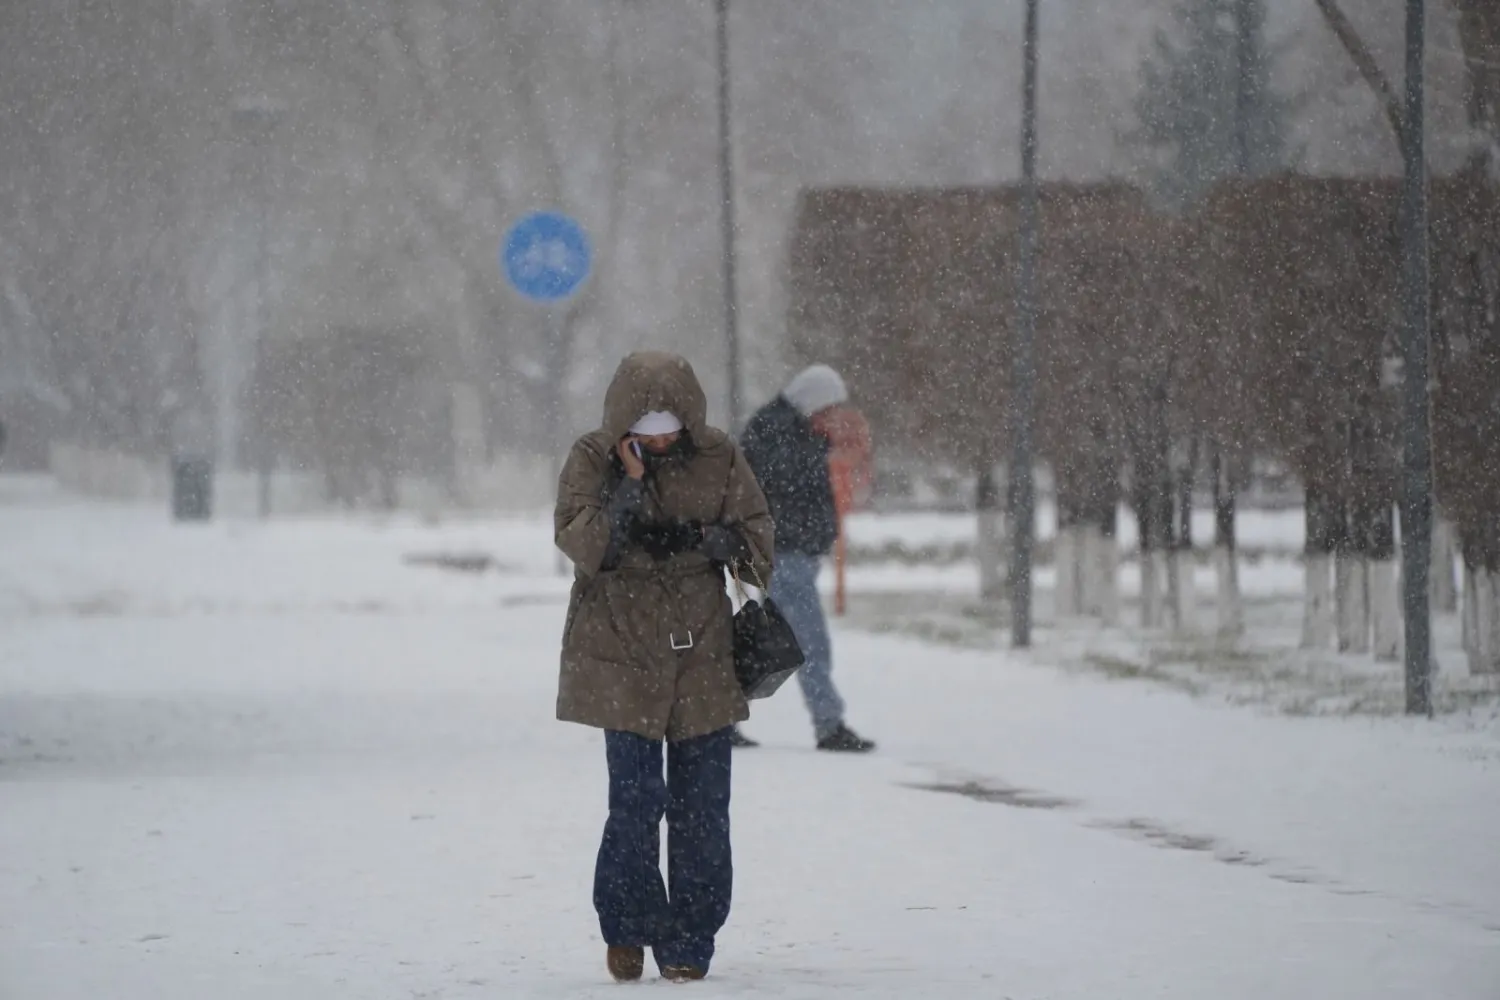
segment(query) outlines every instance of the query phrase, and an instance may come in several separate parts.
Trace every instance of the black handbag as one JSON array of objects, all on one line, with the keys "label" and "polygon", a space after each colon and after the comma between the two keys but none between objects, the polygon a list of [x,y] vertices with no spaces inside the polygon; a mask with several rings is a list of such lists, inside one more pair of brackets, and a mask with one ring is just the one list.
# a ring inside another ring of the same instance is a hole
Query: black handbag
[{"label": "black handbag", "polygon": [[736,570],[730,567],[743,604],[733,617],[733,655],[736,678],[747,700],[765,699],[775,693],[782,685],[806,660],[791,627],[759,581],[754,581],[763,594],[760,602],[747,597]]}]

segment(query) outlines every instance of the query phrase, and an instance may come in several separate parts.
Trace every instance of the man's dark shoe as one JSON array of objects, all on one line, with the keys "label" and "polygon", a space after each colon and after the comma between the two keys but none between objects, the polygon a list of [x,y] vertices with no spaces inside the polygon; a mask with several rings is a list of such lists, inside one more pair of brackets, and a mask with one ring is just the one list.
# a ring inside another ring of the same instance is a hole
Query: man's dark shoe
[{"label": "man's dark shoe", "polygon": [[760,746],[759,742],[752,739],[745,735],[737,725],[731,727],[730,741],[732,746],[739,748],[751,748]]},{"label": "man's dark shoe", "polygon": [[607,966],[612,977],[618,982],[632,982],[641,979],[644,969],[644,948],[627,946],[610,946],[607,950]]},{"label": "man's dark shoe", "polygon": [[863,738],[841,722],[836,729],[817,741],[817,750],[836,752],[866,753],[876,749],[876,744],[872,741]]}]

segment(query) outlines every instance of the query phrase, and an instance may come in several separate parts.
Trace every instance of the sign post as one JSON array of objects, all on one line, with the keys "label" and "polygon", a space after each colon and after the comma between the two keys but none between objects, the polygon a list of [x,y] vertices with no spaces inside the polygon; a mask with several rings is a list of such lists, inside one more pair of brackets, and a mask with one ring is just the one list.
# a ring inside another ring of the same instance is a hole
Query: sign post
[{"label": "sign post", "polygon": [[[566,426],[562,394],[569,357],[568,329],[566,303],[576,294],[591,273],[592,251],[586,232],[576,220],[558,211],[540,211],[525,215],[510,227],[500,245],[499,262],[504,276],[519,295],[545,308],[548,327],[545,360],[549,411],[546,415],[549,454],[552,458],[555,481],[562,465]],[[566,572],[566,560],[558,552],[558,572]]]}]

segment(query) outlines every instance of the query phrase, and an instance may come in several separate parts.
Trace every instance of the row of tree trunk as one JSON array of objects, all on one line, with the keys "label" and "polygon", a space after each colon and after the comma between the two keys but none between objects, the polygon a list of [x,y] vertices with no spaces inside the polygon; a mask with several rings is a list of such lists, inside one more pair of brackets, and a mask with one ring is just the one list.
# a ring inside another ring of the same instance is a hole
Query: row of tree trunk
[{"label": "row of tree trunk", "polygon": [[[1379,662],[1398,662],[1402,652],[1402,609],[1394,500],[1362,499],[1351,503],[1310,485],[1305,492],[1304,599],[1301,641],[1302,649],[1369,655]],[[1174,471],[1154,442],[1155,455],[1139,455],[1129,497],[1138,523],[1141,627],[1192,633],[1207,632],[1196,577],[1198,560],[1192,533],[1193,501],[1198,472],[1196,448]],[[1106,464],[1084,479],[1058,476],[1058,523],[1053,545],[1057,618],[1093,617],[1110,626],[1120,623],[1118,516],[1116,470]],[[1473,552],[1465,562],[1461,590],[1454,570],[1460,554],[1454,526],[1440,519],[1434,532],[1429,601],[1435,613],[1462,614],[1463,643],[1471,674],[1500,673],[1500,573],[1482,568]],[[1215,450],[1207,466],[1212,479],[1215,527],[1211,561],[1215,573],[1213,630],[1227,637],[1243,633],[1245,621],[1235,529],[1237,491],[1241,480]],[[997,599],[1006,593],[1004,531],[1001,498],[993,468],[987,466],[978,474],[978,557],[983,597]]]},{"label": "row of tree trunk", "polygon": [[[1461,613],[1463,645],[1469,659],[1471,673],[1500,673],[1500,536],[1500,530],[1494,530],[1481,537],[1470,536],[1460,540],[1464,566],[1463,600]],[[1451,546],[1455,540],[1449,534],[1447,543]]]}]

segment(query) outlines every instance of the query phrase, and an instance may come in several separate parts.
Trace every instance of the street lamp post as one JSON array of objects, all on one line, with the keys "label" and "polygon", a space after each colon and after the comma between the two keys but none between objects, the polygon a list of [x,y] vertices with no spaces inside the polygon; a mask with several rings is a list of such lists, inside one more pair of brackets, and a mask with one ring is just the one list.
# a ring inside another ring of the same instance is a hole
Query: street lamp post
[{"label": "street lamp post", "polygon": [[1430,432],[1430,302],[1427,187],[1424,147],[1424,86],[1425,0],[1407,0],[1405,110],[1400,138],[1404,162],[1402,209],[1403,302],[1402,347],[1404,384],[1402,414],[1403,486],[1401,498],[1402,570],[1405,628],[1404,658],[1407,713],[1431,715],[1431,626],[1428,588],[1433,511],[1433,479]]},{"label": "street lamp post", "polygon": [[719,174],[721,202],[722,269],[725,345],[727,365],[729,425],[736,428],[742,412],[739,335],[738,331],[735,232],[736,225],[732,154],[730,70],[730,53],[728,27],[728,0],[715,0],[718,90],[719,160]]},{"label": "street lamp post", "polygon": [[[236,103],[230,115],[237,135],[255,151],[254,165],[257,193],[257,240],[255,310],[254,356],[264,349],[269,323],[269,244],[270,230],[269,209],[272,185],[270,166],[272,139],[283,112],[282,104],[265,98],[245,98]],[[267,420],[261,419],[255,429],[255,461],[257,472],[257,507],[262,518],[270,516],[272,504],[271,492],[273,453]]]},{"label": "street lamp post", "polygon": [[1037,142],[1038,0],[1026,0],[1025,34],[1023,64],[1022,181],[1017,315],[1018,326],[1015,346],[1011,418],[1013,451],[1010,472],[1010,499],[1013,542],[1011,576],[1012,645],[1017,648],[1030,647],[1032,627],[1032,574],[1035,522],[1034,450],[1033,445],[1035,381],[1034,339],[1037,316],[1036,279],[1040,221],[1036,168]]}]

